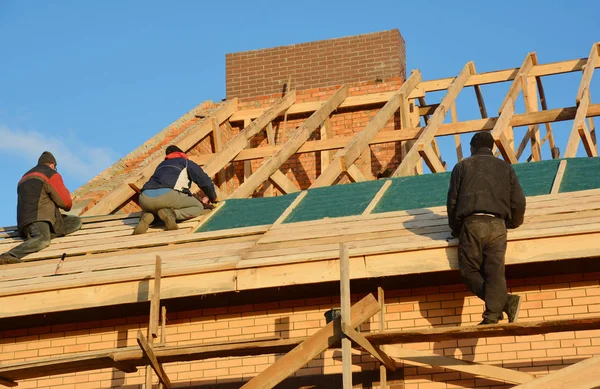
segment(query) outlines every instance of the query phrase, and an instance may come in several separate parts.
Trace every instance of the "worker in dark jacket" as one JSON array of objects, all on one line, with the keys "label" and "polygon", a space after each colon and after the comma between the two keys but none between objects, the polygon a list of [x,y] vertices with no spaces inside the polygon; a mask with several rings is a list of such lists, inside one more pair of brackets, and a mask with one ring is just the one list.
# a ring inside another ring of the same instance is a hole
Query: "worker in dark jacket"
[{"label": "worker in dark jacket", "polygon": [[[143,212],[133,234],[142,234],[146,232],[149,226],[154,220],[155,213],[165,224],[168,231],[178,229],[176,221],[186,220],[201,215],[204,209],[204,205],[217,202],[217,197],[212,180],[197,164],[189,160],[186,154],[176,146],[172,145],[166,148],[166,159],[161,162],[148,182],[143,186],[139,199],[139,203]],[[196,183],[205,194],[201,201],[192,196],[190,189],[192,182]]]},{"label": "worker in dark jacket", "polygon": [[520,296],[507,294],[505,275],[505,255],[507,244],[507,228],[516,228],[523,223],[526,202],[524,194],[514,170],[510,164],[495,157],[492,152],[494,141],[490,132],[478,132],[471,140],[471,156],[458,163],[452,171],[447,200],[448,222],[454,236],[459,238],[458,255],[460,273],[469,290],[485,302],[482,324],[494,324],[503,318],[502,312],[506,312],[510,323],[517,319],[520,305]]},{"label": "worker in dark jacket", "polygon": [[46,151],[39,157],[37,166],[28,171],[21,179],[18,185],[18,195],[17,218],[20,235],[26,239],[26,241],[0,256],[0,264],[19,263],[24,256],[41,250],[49,245],[52,237],[63,236],[74,232],[80,229],[82,224],[80,217],[61,214],[59,208],[69,212],[72,206],[72,198],[64,184],[61,175],[56,171],[57,167],[56,159],[50,152]]}]

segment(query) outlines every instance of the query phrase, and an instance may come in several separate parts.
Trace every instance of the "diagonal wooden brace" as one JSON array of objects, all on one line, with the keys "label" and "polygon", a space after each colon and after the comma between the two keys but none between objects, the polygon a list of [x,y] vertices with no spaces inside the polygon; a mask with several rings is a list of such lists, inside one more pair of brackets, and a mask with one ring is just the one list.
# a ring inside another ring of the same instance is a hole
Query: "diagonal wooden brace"
[{"label": "diagonal wooden brace", "polygon": [[152,346],[148,342],[140,330],[137,335],[137,341],[144,355],[149,361],[150,365],[157,375],[160,381],[167,389],[171,388],[171,383],[162,365],[158,360],[154,352]]},{"label": "diagonal wooden brace", "polygon": [[15,387],[18,385],[15,381],[8,379],[0,377],[0,385],[6,386],[9,387]]},{"label": "diagonal wooden brace", "polygon": [[387,354],[377,347],[372,345],[364,336],[355,330],[346,323],[342,321],[341,325],[343,333],[349,338],[356,343],[366,351],[370,353],[374,357],[384,364],[388,370],[392,371],[396,371],[396,365],[393,359],[390,358]]}]

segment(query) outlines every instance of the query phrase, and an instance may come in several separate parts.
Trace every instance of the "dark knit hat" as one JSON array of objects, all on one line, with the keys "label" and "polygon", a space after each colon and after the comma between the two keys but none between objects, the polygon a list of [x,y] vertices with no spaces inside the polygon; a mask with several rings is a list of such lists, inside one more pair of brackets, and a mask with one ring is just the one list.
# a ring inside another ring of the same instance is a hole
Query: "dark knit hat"
[{"label": "dark knit hat", "polygon": [[38,164],[55,164],[57,163],[55,158],[52,153],[51,153],[48,151],[44,151],[41,155],[38,160]]},{"label": "dark knit hat", "polygon": [[168,155],[175,152],[183,152],[180,148],[175,145],[171,145],[167,147],[166,151],[166,155]]},{"label": "dark knit hat", "polygon": [[470,145],[476,150],[483,147],[489,148],[490,150],[492,149],[494,145],[494,141],[493,137],[489,132],[483,131],[475,134],[472,138],[470,142]]}]

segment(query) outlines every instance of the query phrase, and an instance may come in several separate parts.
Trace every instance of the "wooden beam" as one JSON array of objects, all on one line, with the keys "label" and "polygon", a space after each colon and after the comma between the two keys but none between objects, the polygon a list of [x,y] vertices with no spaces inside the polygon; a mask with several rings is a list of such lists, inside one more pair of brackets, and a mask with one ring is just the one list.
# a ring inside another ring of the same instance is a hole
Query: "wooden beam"
[{"label": "wooden beam", "polygon": [[[329,117],[321,124],[320,133],[320,139],[325,140],[333,138],[333,134]],[[331,161],[332,157],[332,152],[329,150],[324,150],[320,152],[321,162],[321,172],[325,171],[329,165]]]},{"label": "wooden beam", "polygon": [[[137,173],[133,174],[133,179],[121,183],[89,209],[82,213],[84,216],[92,216],[109,214],[131,198],[136,192],[128,185],[131,183],[138,187],[142,187],[151,176],[158,165],[163,160],[162,155],[157,155],[143,167],[139,168]],[[176,145],[186,152],[192,148],[212,131],[212,123],[209,117],[193,125],[170,143]],[[238,100],[239,99],[235,98],[230,101],[224,103],[210,116],[216,118],[219,124],[224,122],[237,110]]]},{"label": "wooden beam", "polygon": [[417,70],[411,74],[409,78],[390,99],[377,113],[363,130],[355,134],[348,144],[341,150],[337,152],[332,163],[328,166],[311,186],[313,188],[332,185],[342,172],[347,170],[354,164],[361,154],[369,145],[369,143],[386,124],[390,118],[401,107],[403,96],[407,95],[415,89],[421,80],[421,73]]},{"label": "wooden beam", "polygon": [[369,204],[365,209],[362,214],[363,215],[367,215],[371,213],[377,205],[387,190],[391,185],[392,184],[392,180],[387,179],[385,182],[382,186],[378,191]]},{"label": "wooden beam", "polygon": [[167,389],[171,388],[171,383],[162,365],[158,360],[151,345],[148,342],[140,330],[137,334],[137,340],[138,344],[142,350],[145,357],[147,358],[150,365],[157,375],[160,381]]},{"label": "wooden beam", "polygon": [[[528,77],[524,75],[520,77],[523,87],[523,96],[526,109],[526,112],[535,112],[539,111],[538,100],[535,77]],[[532,161],[541,161],[542,159],[539,131],[539,124],[529,126],[528,131],[528,136],[531,142],[532,156]],[[517,151],[517,158],[520,158],[521,153]]]},{"label": "wooden beam", "polygon": [[518,71],[518,76],[514,78],[514,79],[504,99],[499,108],[498,112],[500,115],[502,111],[508,103],[509,98],[514,102],[522,89],[521,76],[527,76],[534,66],[537,65],[537,57],[535,52],[530,52],[532,53],[528,53],[526,57]]},{"label": "wooden beam", "polygon": [[8,387],[16,387],[18,384],[15,382],[11,380],[0,377],[0,385],[2,385]]},{"label": "wooden beam", "polygon": [[[278,360],[256,376],[251,380],[241,387],[244,389],[268,389],[272,388],[306,364],[328,348],[338,343],[341,339],[341,320],[338,318],[324,327]],[[357,327],[379,311],[379,305],[373,296],[369,294],[353,306],[351,310],[351,319],[349,323],[351,327]]]},{"label": "wooden beam", "polygon": [[473,85],[474,88],[476,96],[480,110],[481,116],[483,118],[487,118],[488,116],[485,104],[482,93],[481,88],[479,85]]},{"label": "wooden beam", "polygon": [[478,364],[428,352],[416,350],[390,345],[385,345],[382,348],[389,356],[409,362],[417,363],[419,365],[427,365],[470,374],[483,377],[497,381],[505,381],[518,384],[533,381],[536,377],[527,373],[495,366],[492,365]]},{"label": "wooden beam", "polygon": [[[366,351],[370,353],[374,357],[382,363],[385,367],[391,371],[396,371],[396,365],[394,361],[383,351],[377,347],[372,345],[364,336],[349,326],[342,320],[342,331],[346,335],[353,341]],[[351,352],[350,354],[350,362],[351,360]],[[351,369],[351,363],[350,366]]]},{"label": "wooden beam", "polygon": [[362,172],[358,168],[355,164],[353,164],[346,169],[346,172],[350,178],[353,182],[362,182],[367,181],[367,179]]},{"label": "wooden beam", "polygon": [[228,142],[220,153],[214,156],[203,165],[203,170],[211,177],[226,166],[233,158],[245,148],[251,138],[260,132],[278,116],[287,109],[295,102],[296,96],[295,91],[289,93],[283,98],[279,100],[268,109],[248,126],[241,131]]},{"label": "wooden beam", "polygon": [[600,374],[597,373],[600,371],[600,356],[595,356],[569,366],[524,384],[513,387],[513,389],[592,389],[600,386]]},{"label": "wooden beam", "polygon": [[166,324],[167,308],[163,305],[161,308],[161,338],[160,343],[164,345],[166,342]]},{"label": "wooden beam", "polygon": [[[379,321],[379,332],[385,332],[385,315],[386,311],[385,302],[384,290],[382,287],[378,287],[378,300],[380,307],[379,318],[378,323]],[[387,389],[387,371],[384,364],[380,364],[380,385],[381,389]]]},{"label": "wooden beam", "polygon": [[567,163],[567,160],[561,160],[559,164],[553,183],[550,193],[553,194],[559,193],[560,185],[561,185]]},{"label": "wooden beam", "polygon": [[473,62],[469,62],[462,70],[449,87],[446,94],[432,116],[425,128],[421,133],[416,143],[407,154],[393,175],[395,177],[404,176],[413,174],[414,168],[422,155],[420,151],[425,151],[423,146],[429,145],[438,131],[450,107],[464,86],[469,76],[475,73]]},{"label": "wooden beam", "polygon": [[150,306],[149,324],[148,333],[148,338],[152,343],[152,339],[158,339],[158,334],[160,307],[160,298],[161,278],[162,260],[160,255],[156,255],[155,265],[154,282],[154,287],[151,299]]},{"label": "wooden beam", "polygon": [[[244,161],[243,167],[243,171],[244,181],[248,179],[252,174],[252,161],[246,160],[248,161]],[[244,128],[245,128],[249,127],[251,123],[250,119],[248,119],[244,121]],[[245,147],[247,149],[252,148],[251,141],[249,138],[248,142]]]},{"label": "wooden beam", "polygon": [[[213,151],[215,155],[221,152],[223,146],[222,133],[220,126],[217,122],[216,118],[212,117],[211,121],[213,129],[212,133],[213,147]],[[219,182],[221,191],[225,194],[226,182],[226,177],[225,172],[222,168],[217,174],[218,182]]]},{"label": "wooden beam", "polygon": [[274,185],[284,194],[288,194],[293,193],[299,191],[298,187],[284,174],[278,169],[269,177],[270,182]]},{"label": "wooden beam", "polygon": [[[545,123],[546,132],[546,136],[548,139],[552,158],[559,158],[560,154],[555,144],[554,137],[551,125],[549,121]],[[543,85],[541,77],[536,77],[536,81],[541,105],[543,111],[548,110],[547,100],[545,95],[545,91]]]},{"label": "wooden beam", "polygon": [[286,161],[305,143],[315,129],[322,124],[325,119],[341,104],[347,96],[349,88],[348,85],[344,85],[337,91],[316,111],[305,121],[279,150],[272,156],[261,164],[257,171],[235,191],[232,193],[231,198],[245,198],[250,196],[256,189],[261,184],[273,174]]},{"label": "wooden beam", "polygon": [[494,128],[492,129],[491,134],[505,161],[515,165],[518,161],[508,140],[505,135],[505,131],[510,127],[510,122],[514,115],[514,104],[512,98],[508,97],[507,102],[498,119],[495,124]]},{"label": "wooden beam", "polygon": [[342,337],[341,341],[342,345],[342,359],[343,389],[352,389],[352,345],[346,328],[351,319],[350,289],[349,260],[349,253],[347,245],[343,243],[340,243],[339,247],[340,255],[340,279],[341,323]]},{"label": "wooden beam", "polygon": [[[584,143],[589,156],[594,155],[593,150],[595,150],[593,143],[588,141],[592,138],[587,136],[589,133],[585,121],[586,116],[584,112],[587,112],[590,102],[590,98],[589,89],[596,64],[600,62],[598,60],[599,54],[598,50],[599,44],[595,43],[592,48],[583,71],[576,98],[577,110],[564,155],[565,158],[576,157],[578,147],[580,139],[584,139]],[[595,154],[597,156],[597,149]]]},{"label": "wooden beam", "polygon": [[[459,134],[454,134],[454,138],[457,157],[457,161],[460,162],[463,158],[463,152],[461,143],[461,139]],[[457,115],[456,104],[454,103],[451,107],[451,115],[452,123],[456,123],[459,121]],[[485,107],[483,107],[482,115],[484,115],[485,111]]]},{"label": "wooden beam", "polygon": [[[432,173],[444,172],[446,169],[445,165],[440,162],[440,158],[438,154],[434,150],[431,145],[422,146],[420,153]],[[414,145],[417,146],[419,145]]]}]

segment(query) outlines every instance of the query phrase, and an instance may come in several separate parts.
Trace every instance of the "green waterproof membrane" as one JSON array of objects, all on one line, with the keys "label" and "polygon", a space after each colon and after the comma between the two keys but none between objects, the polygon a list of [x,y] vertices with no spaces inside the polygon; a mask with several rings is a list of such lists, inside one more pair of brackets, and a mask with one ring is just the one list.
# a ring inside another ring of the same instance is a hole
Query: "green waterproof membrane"
[{"label": "green waterproof membrane", "polygon": [[559,192],[569,192],[600,188],[600,157],[594,157],[592,158],[574,158],[568,159]]},{"label": "green waterproof membrane", "polygon": [[513,165],[513,167],[518,177],[524,192],[526,196],[533,196],[546,194],[550,193],[560,160],[549,160],[545,161],[530,163],[524,163]]},{"label": "green waterproof membrane", "polygon": [[262,198],[234,199],[226,200],[226,204],[201,227],[198,232],[202,232],[245,227],[271,224],[275,222],[278,218],[299,194],[299,192],[288,195]]},{"label": "green waterproof membrane", "polygon": [[396,178],[392,179],[392,183],[378,204],[373,211],[373,213],[379,213],[404,210],[424,208],[445,205],[446,201],[450,176],[451,172],[441,173],[429,174]]},{"label": "green waterproof membrane", "polygon": [[384,183],[383,179],[376,181],[372,181],[340,185],[311,189],[300,203],[283,223],[288,223],[329,218],[357,215],[362,213]]}]

